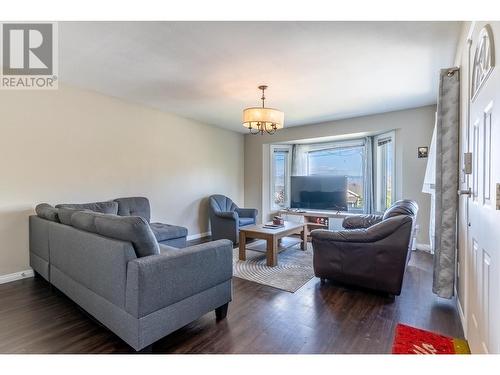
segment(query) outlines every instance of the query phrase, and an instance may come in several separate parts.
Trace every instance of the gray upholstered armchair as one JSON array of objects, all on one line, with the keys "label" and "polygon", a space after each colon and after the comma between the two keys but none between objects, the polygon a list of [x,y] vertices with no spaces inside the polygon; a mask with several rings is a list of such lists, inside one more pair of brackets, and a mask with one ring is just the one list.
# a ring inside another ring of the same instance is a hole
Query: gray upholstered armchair
[{"label": "gray upholstered armchair", "polygon": [[224,239],[229,239],[235,244],[239,242],[239,228],[248,225],[256,224],[256,218],[258,213],[258,209],[252,209],[240,208],[229,198],[223,195],[213,195],[209,197],[209,215],[211,227],[212,238],[213,240]]}]

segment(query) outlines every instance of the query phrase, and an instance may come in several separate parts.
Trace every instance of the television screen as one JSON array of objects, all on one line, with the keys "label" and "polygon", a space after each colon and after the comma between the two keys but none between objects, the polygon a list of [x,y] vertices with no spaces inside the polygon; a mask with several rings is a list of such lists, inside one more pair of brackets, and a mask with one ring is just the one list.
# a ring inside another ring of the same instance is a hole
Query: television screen
[{"label": "television screen", "polygon": [[322,210],[347,211],[347,176],[291,176],[291,208]]}]

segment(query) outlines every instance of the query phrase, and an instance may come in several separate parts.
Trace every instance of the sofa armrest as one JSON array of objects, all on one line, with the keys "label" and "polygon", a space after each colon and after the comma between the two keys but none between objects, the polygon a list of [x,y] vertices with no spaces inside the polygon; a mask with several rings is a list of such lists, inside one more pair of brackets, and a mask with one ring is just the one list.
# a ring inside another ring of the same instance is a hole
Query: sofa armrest
[{"label": "sofa armrest", "polygon": [[349,216],[344,219],[341,226],[345,229],[360,229],[367,228],[382,221],[382,215],[374,215],[370,214],[368,215],[357,215]]},{"label": "sofa armrest", "polygon": [[139,318],[158,310],[176,303],[184,299],[222,283],[232,278],[232,243],[228,240],[218,240],[162,254],[139,258],[129,262],[127,272],[126,310],[135,317]]},{"label": "sofa armrest", "polygon": [[237,211],[240,217],[251,218],[256,218],[258,214],[258,210],[257,209],[249,208],[239,208],[235,211]]},{"label": "sofa armrest", "polygon": [[335,231],[325,230],[315,230],[311,232],[312,239],[317,241],[340,242],[347,242],[366,243],[378,241],[388,236],[398,230],[401,226],[412,222],[411,216],[401,215],[384,220],[365,229],[359,229]]},{"label": "sofa armrest", "polygon": [[215,215],[220,218],[224,219],[228,219],[238,221],[239,216],[237,211],[228,211],[226,212],[215,212]]}]

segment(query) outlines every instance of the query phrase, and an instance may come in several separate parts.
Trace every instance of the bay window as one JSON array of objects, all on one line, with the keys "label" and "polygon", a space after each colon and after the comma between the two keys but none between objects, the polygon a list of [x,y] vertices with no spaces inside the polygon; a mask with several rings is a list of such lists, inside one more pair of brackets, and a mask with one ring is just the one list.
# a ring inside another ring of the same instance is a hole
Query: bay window
[{"label": "bay window", "polygon": [[384,134],[357,139],[318,143],[271,145],[271,158],[270,163],[271,177],[270,190],[271,210],[277,210],[290,207],[290,176],[338,176],[347,178],[347,204],[348,212],[363,213],[382,212],[394,202],[395,196],[395,133],[392,131]]}]

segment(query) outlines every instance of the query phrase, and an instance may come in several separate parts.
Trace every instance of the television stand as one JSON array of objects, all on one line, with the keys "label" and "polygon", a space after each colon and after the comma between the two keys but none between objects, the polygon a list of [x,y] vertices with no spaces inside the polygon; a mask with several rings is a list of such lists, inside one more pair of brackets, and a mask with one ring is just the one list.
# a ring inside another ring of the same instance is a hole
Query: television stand
[{"label": "television stand", "polygon": [[344,211],[307,210],[283,209],[279,211],[280,216],[281,215],[287,216],[291,215],[303,218],[303,223],[307,225],[308,233],[312,230],[317,229],[329,229],[330,227],[329,223],[331,219],[343,220],[345,217],[357,215],[357,214]]}]

